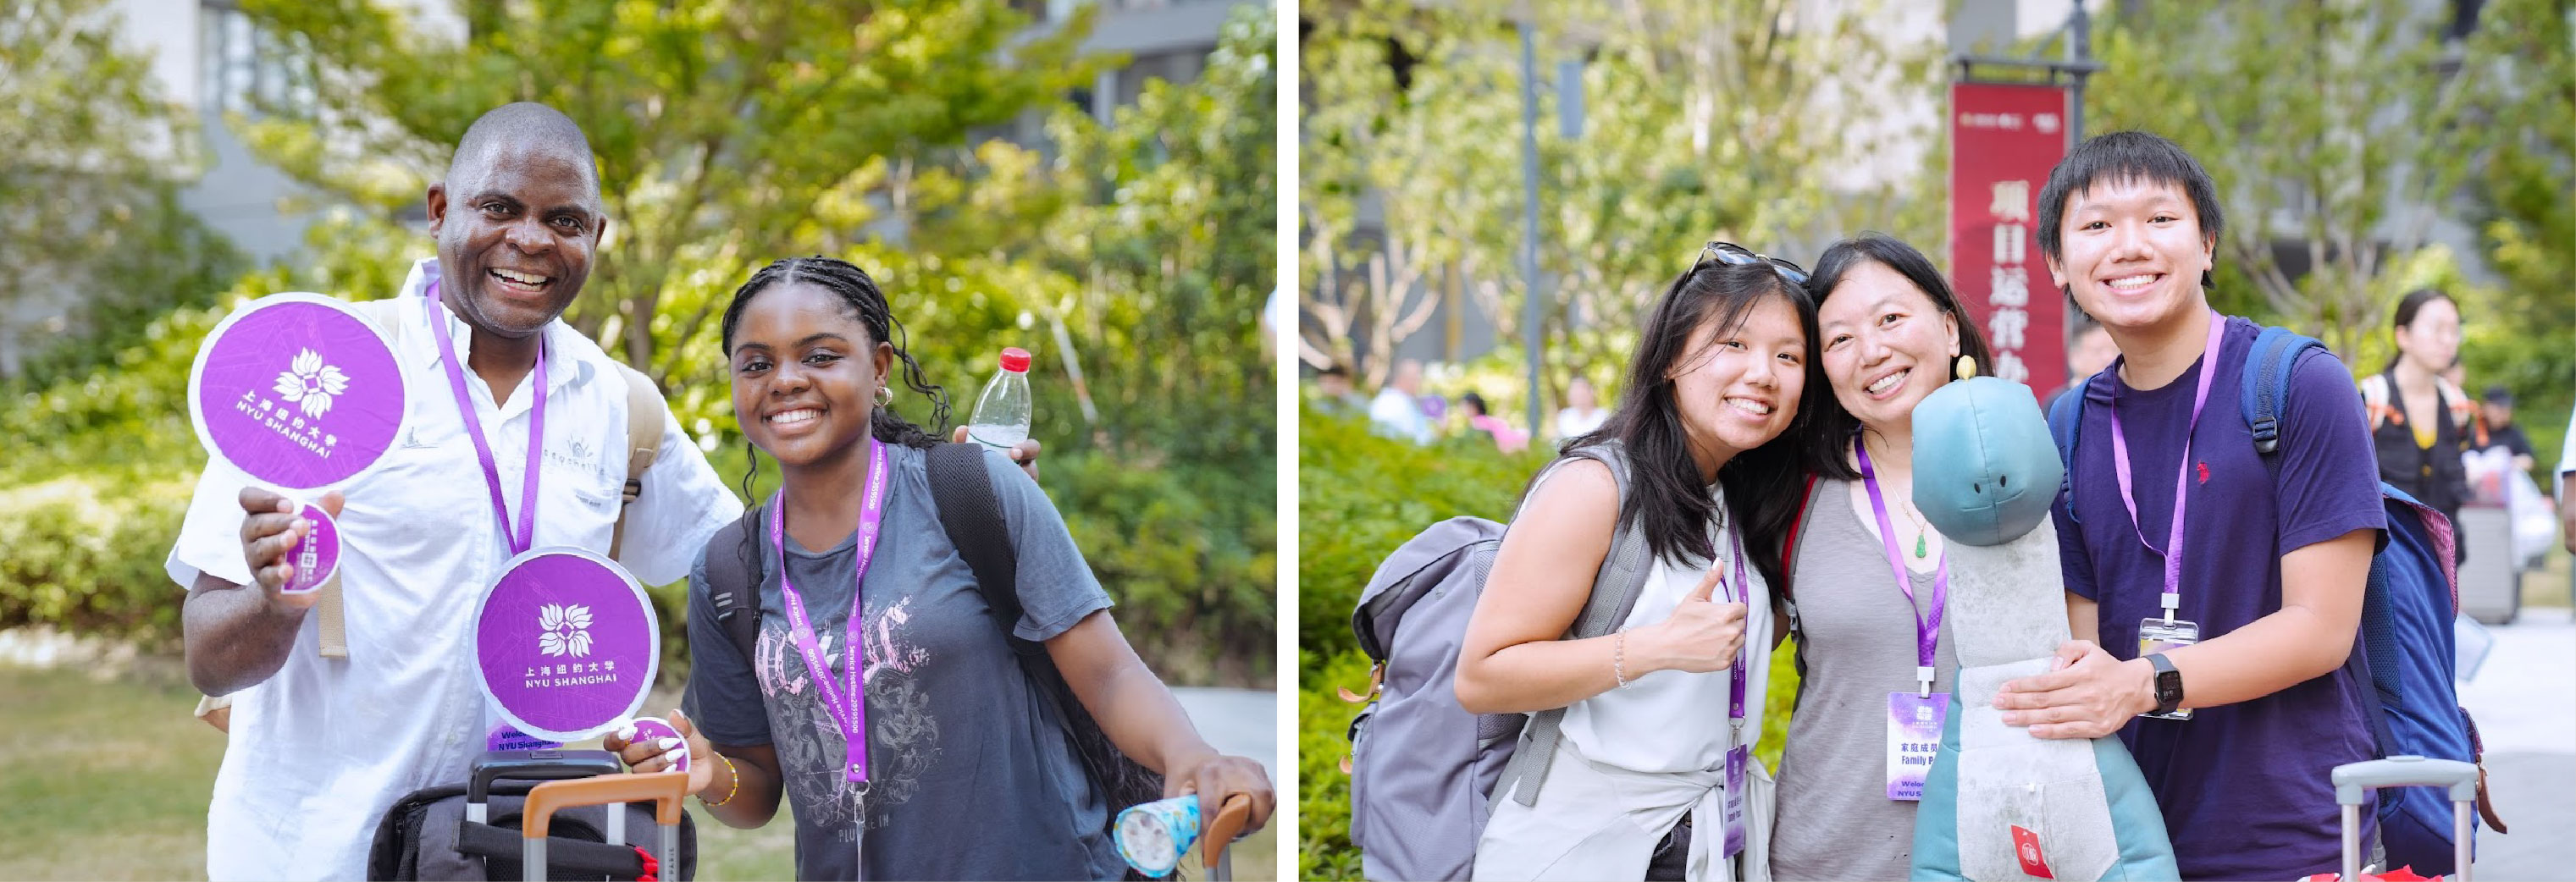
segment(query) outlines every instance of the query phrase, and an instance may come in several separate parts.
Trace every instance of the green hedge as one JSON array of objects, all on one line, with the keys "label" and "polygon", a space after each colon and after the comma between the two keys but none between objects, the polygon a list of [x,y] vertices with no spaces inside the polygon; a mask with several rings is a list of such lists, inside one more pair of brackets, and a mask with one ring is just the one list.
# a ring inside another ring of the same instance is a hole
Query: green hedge
[{"label": "green hedge", "polygon": [[[1300,421],[1300,689],[1298,714],[1300,831],[1299,877],[1309,879],[1359,879],[1361,857],[1349,839],[1348,778],[1338,765],[1349,752],[1347,728],[1360,707],[1341,700],[1336,689],[1366,690],[1368,662],[1350,631],[1350,613],[1376,566],[1401,543],[1440,520],[1464,514],[1505,520],[1529,477],[1550,460],[1546,451],[1503,456],[1489,443],[1466,437],[1426,447],[1372,436],[1361,418],[1326,415],[1308,408]],[[1773,654],[1760,757],[1775,770],[1798,683],[1788,643]]]}]

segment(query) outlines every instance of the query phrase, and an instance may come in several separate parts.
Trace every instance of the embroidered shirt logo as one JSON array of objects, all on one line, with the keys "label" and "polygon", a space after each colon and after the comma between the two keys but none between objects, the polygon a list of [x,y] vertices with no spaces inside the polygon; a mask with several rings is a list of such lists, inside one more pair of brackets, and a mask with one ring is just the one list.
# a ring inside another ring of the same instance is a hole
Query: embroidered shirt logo
[{"label": "embroidered shirt logo", "polygon": [[289,370],[282,372],[276,379],[274,391],[288,402],[297,405],[306,416],[319,418],[330,409],[336,396],[347,392],[348,379],[336,366],[324,363],[320,354],[310,348],[302,349],[292,361]]},{"label": "embroidered shirt logo", "polygon": [[2204,460],[2196,463],[2199,483],[2205,485],[2210,479],[2210,473],[2208,465]]},{"label": "embroidered shirt logo", "polygon": [[550,656],[584,657],[589,654],[592,640],[586,629],[592,624],[592,614],[586,606],[577,604],[566,605],[548,604],[540,609],[540,653]]}]

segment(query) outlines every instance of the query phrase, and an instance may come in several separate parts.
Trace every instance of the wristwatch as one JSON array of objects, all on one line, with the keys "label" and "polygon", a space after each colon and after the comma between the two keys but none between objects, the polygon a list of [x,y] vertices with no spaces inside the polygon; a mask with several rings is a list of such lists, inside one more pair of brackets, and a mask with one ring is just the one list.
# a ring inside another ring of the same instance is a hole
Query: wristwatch
[{"label": "wristwatch", "polygon": [[2178,670],[2163,653],[2151,653],[2144,657],[2154,668],[2154,697],[2157,704],[2153,712],[2160,715],[2173,713],[2183,699],[2183,690],[2181,676]]}]

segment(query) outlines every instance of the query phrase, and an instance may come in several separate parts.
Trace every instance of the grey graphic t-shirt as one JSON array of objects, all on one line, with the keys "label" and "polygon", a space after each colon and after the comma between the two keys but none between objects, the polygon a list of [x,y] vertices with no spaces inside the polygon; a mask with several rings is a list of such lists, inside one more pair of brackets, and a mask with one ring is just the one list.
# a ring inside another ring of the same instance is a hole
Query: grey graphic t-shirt
[{"label": "grey graphic t-shirt", "polygon": [[[1019,666],[960,555],[937,520],[922,450],[889,446],[888,494],[881,535],[863,587],[866,702],[870,765],[864,879],[1115,879],[1124,869],[1102,828],[1108,809],[1092,790],[1061,725]],[[806,880],[856,879],[852,788],[844,779],[845,739],[819,697],[812,673],[791,639],[777,560],[764,521],[753,535],[766,575],[761,590],[763,619],[754,659],[744,659],[715,619],[702,556],[690,579],[689,616],[692,662],[685,707],[712,743],[774,746],[795,816],[797,875]],[[1021,637],[1042,642],[1110,604],[1049,500],[1029,477],[998,453],[987,452],[987,466],[1016,550]],[[786,569],[804,600],[837,684],[842,676],[856,552],[853,538],[816,553],[786,538]],[[709,547],[705,554],[741,554],[745,549]]]}]

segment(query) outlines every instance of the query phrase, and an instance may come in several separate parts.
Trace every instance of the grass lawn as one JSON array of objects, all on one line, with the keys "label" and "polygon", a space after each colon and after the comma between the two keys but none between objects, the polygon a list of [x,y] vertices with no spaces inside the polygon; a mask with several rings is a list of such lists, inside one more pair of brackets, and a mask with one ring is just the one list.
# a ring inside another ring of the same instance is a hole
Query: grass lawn
[{"label": "grass lawn", "polygon": [[[0,804],[9,807],[0,829],[0,879],[203,879],[206,808],[224,745],[223,736],[189,716],[197,696],[175,669],[155,664],[116,679],[94,680],[86,671],[0,666],[0,707],[10,710],[9,726],[0,729],[0,757],[8,758],[0,777]],[[700,880],[792,879],[793,828],[786,811],[760,830],[739,830],[723,826],[692,805],[699,831]],[[1276,835],[1267,830],[1238,845],[1233,858],[1238,879],[1276,879]]]}]

